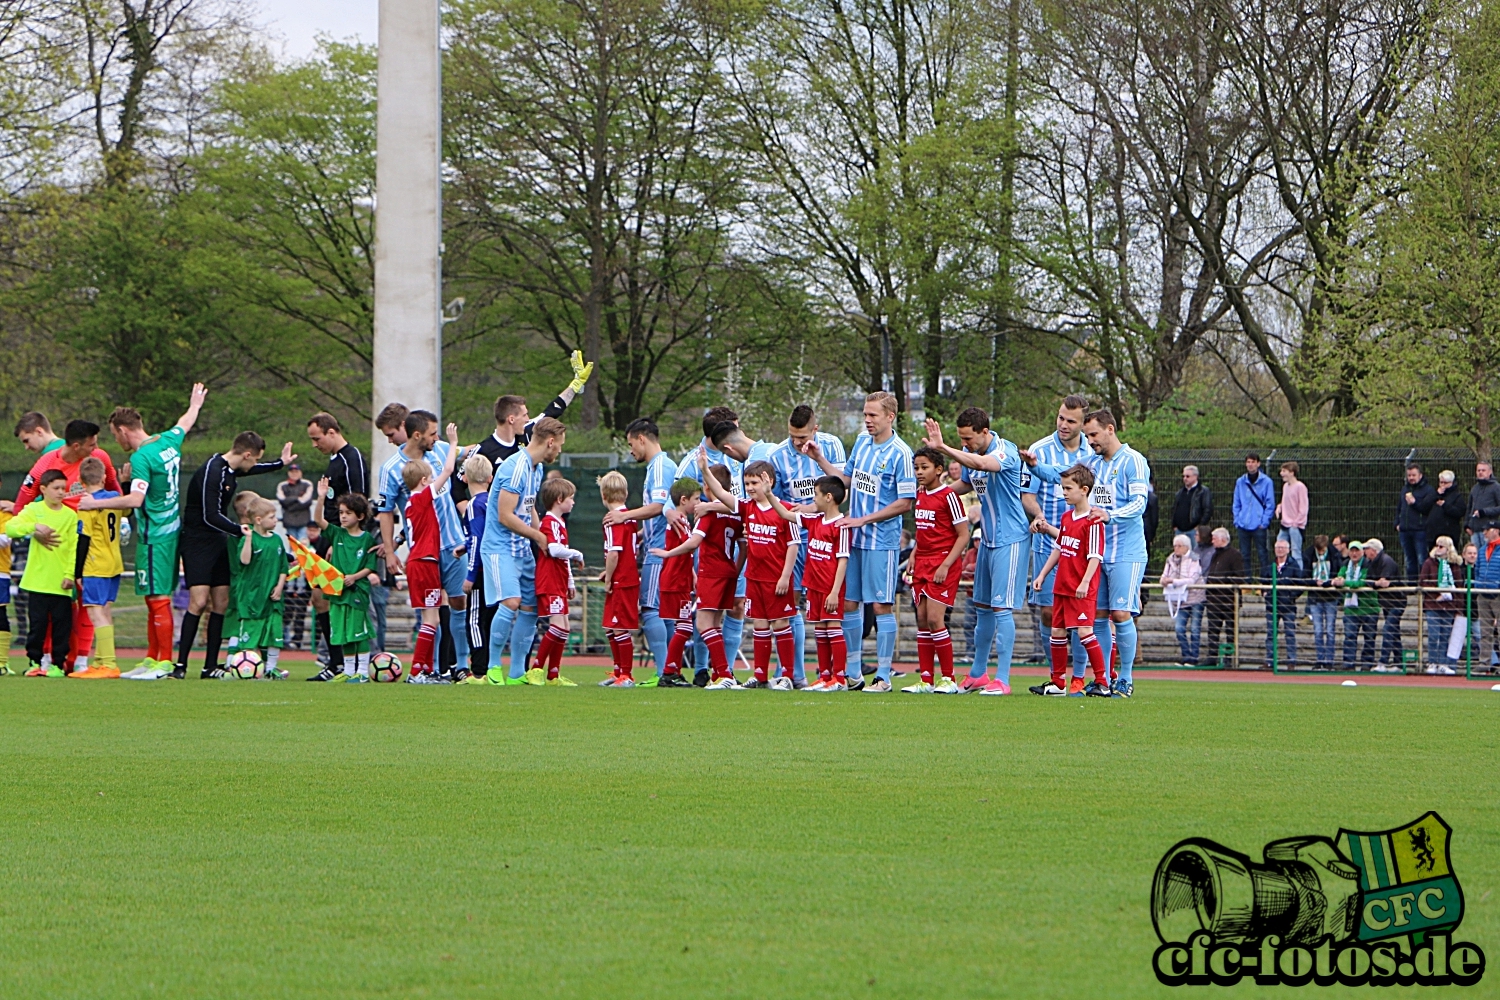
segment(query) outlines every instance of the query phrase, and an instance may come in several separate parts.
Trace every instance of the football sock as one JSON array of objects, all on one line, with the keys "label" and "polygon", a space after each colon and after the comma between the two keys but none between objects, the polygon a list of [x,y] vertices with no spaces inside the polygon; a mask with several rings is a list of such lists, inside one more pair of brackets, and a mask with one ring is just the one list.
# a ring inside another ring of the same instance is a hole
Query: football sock
[{"label": "football sock", "polygon": [[610,640],[615,668],[619,675],[626,677],[632,677],[634,650],[633,641],[628,631],[610,631]]},{"label": "football sock", "polygon": [[842,617],[842,631],[845,647],[846,670],[852,668],[852,672],[855,677],[862,677],[862,651],[864,618],[862,606],[852,611],[846,611]]},{"label": "football sock", "polygon": [[916,642],[920,677],[923,684],[931,684],[933,680],[933,671],[934,651],[931,633],[919,627],[916,633]]},{"label": "football sock", "polygon": [[742,637],[745,626],[745,619],[726,615],[721,626],[727,664],[732,672],[738,663],[742,642]]},{"label": "football sock", "polygon": [[831,645],[829,641],[828,630],[819,622],[814,629],[819,680],[827,682],[832,676]]},{"label": "football sock", "polygon": [[492,619],[489,640],[489,664],[492,669],[500,669],[506,649],[510,642],[512,631],[518,612],[503,604],[499,604]]},{"label": "football sock", "polygon": [[[270,647],[265,652],[264,660],[268,676],[272,671],[276,670],[278,666],[281,649],[277,647]],[[365,663],[368,664],[368,659]]]},{"label": "football sock", "polygon": [[847,683],[847,652],[846,633],[844,628],[830,628],[827,634],[832,656],[832,662],[833,680],[837,683]]},{"label": "football sock", "polygon": [[790,622],[793,638],[793,678],[795,683],[802,683],[805,678],[805,650],[806,630],[804,616],[800,611],[791,616]]},{"label": "football sock", "polygon": [[755,680],[762,685],[767,684],[772,645],[773,632],[769,629],[754,628],[753,633],[753,672]]},{"label": "football sock", "polygon": [[170,598],[163,596],[152,596],[146,598],[148,613],[148,644],[147,657],[154,661],[166,661],[172,658],[173,619],[171,612]]},{"label": "football sock", "polygon": [[688,620],[684,619],[677,622],[671,634],[666,655],[666,664],[664,669],[666,673],[679,674],[681,669],[683,651],[693,635],[693,629],[691,624]]},{"label": "football sock", "polygon": [[455,658],[454,669],[469,669],[470,652],[468,628],[468,609],[458,610],[450,610],[450,618],[452,642]]},{"label": "football sock", "polygon": [[0,632],[0,667],[9,668],[11,645],[13,641],[13,634],[8,628]]},{"label": "football sock", "polygon": [[205,669],[217,667],[222,645],[224,614],[209,612],[206,645]]},{"label": "football sock", "polygon": [[897,627],[895,614],[877,614],[875,618],[877,637],[877,678],[889,681],[891,676],[897,633]]},{"label": "football sock", "polygon": [[[113,625],[95,627],[94,640],[96,648],[95,662],[99,667],[115,668],[116,662],[115,629]],[[4,638],[9,639],[8,634]]]},{"label": "football sock", "polygon": [[954,675],[954,659],[951,635],[946,627],[937,632],[930,633],[937,661],[943,677],[952,680]]},{"label": "football sock", "polygon": [[695,625],[693,640],[694,662],[695,673],[700,670],[710,670],[710,655],[702,633],[697,630]]},{"label": "football sock", "polygon": [[794,652],[795,638],[793,629],[789,626],[773,632],[773,637],[780,666],[780,676],[792,678],[795,684],[800,673],[796,667],[796,656]]},{"label": "football sock", "polygon": [[1065,682],[1069,667],[1070,654],[1069,641],[1066,635],[1060,637],[1053,635],[1050,640],[1051,682],[1058,687],[1065,687]]},{"label": "football sock", "polygon": [[525,673],[527,659],[530,655],[537,630],[538,615],[535,610],[528,611],[523,609],[516,613],[511,639],[511,660],[509,677],[521,677]]},{"label": "football sock", "polygon": [[189,612],[183,615],[176,666],[178,670],[186,671],[188,658],[196,639],[201,617],[200,615]]},{"label": "football sock", "polygon": [[1096,681],[1107,686],[1108,683],[1103,652],[1096,633],[1081,638],[1080,642],[1090,663]]},{"label": "football sock", "polygon": [[434,648],[437,637],[437,625],[425,623],[419,625],[412,658],[412,670],[413,674],[420,672],[434,673]]},{"label": "football sock", "polygon": [[453,611],[446,605],[439,608],[438,638],[436,648],[437,664],[441,673],[448,674],[453,670],[457,662],[453,632]]},{"label": "football sock", "polygon": [[1112,650],[1113,639],[1111,627],[1112,623],[1107,616],[1095,620],[1094,627],[1094,635],[1101,648],[1101,653],[1103,661],[1106,665],[1110,663]]},{"label": "football sock", "polygon": [[644,607],[640,608],[640,621],[642,636],[651,653],[656,672],[660,676],[664,671],[669,658],[668,645],[668,626],[661,618],[657,608]]},{"label": "football sock", "polygon": [[1014,617],[1010,609],[997,609],[993,612],[995,616],[995,635],[997,666],[996,679],[1009,683],[1016,634],[1016,629]]},{"label": "football sock", "polygon": [[1072,669],[1072,676],[1080,678],[1084,676],[1089,662],[1088,655],[1082,644],[1076,629],[1069,629],[1068,633],[1071,653]]},{"label": "football sock", "polygon": [[331,641],[331,618],[329,612],[320,612],[315,615],[315,623],[317,635],[322,641],[327,650],[329,667],[336,672],[341,672],[343,664],[343,655],[341,646],[336,647]]},{"label": "football sock", "polygon": [[1116,624],[1116,646],[1119,652],[1119,679],[1127,684],[1132,681],[1133,669],[1137,646],[1137,631],[1135,622],[1133,618]]},{"label": "football sock", "polygon": [[710,628],[702,632],[701,636],[706,648],[707,660],[711,667],[713,678],[717,679],[730,673],[727,666],[726,655],[721,628]]},{"label": "football sock", "polygon": [[80,669],[87,666],[89,656],[94,639],[94,625],[85,608],[76,602],[73,606],[73,615],[69,659],[78,663]]},{"label": "football sock", "polygon": [[568,630],[549,626],[549,630],[554,636],[554,645],[546,668],[548,679],[556,679],[560,673],[560,662],[570,634]]},{"label": "football sock", "polygon": [[559,640],[557,636],[558,630],[549,624],[543,632],[537,655],[537,662],[538,666],[548,670],[548,675],[551,676],[549,666],[553,651],[553,647],[558,644]]},{"label": "football sock", "polygon": [[977,678],[987,676],[989,655],[995,641],[996,623],[995,610],[987,607],[975,607],[974,658],[970,673],[971,677]]}]

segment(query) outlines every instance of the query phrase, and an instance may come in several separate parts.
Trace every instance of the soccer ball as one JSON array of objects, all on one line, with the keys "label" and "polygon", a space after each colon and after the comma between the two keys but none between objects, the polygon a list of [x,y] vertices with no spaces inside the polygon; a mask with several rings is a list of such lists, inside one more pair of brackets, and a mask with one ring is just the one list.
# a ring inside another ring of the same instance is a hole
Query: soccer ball
[{"label": "soccer ball", "polygon": [[242,650],[233,653],[227,658],[226,667],[233,676],[239,679],[251,680],[260,678],[264,676],[264,663],[259,653],[254,650]]},{"label": "soccer ball", "polygon": [[373,675],[373,679],[377,682],[389,683],[399,681],[403,672],[402,662],[392,653],[382,651],[371,656],[370,665]]}]

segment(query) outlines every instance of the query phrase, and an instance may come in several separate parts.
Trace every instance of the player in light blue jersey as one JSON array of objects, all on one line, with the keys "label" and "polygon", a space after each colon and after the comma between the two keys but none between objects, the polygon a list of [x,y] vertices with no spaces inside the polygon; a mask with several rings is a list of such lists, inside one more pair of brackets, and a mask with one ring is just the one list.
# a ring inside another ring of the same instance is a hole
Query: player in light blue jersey
[{"label": "player in light blue jersey", "polygon": [[[979,407],[968,407],[959,413],[956,422],[962,449],[944,443],[940,424],[931,418],[926,421],[926,444],[945,453],[963,466],[961,483],[952,487],[956,493],[974,492],[980,501],[982,538],[976,557],[972,599],[975,609],[974,662],[960,690],[1007,696],[1016,632],[1013,611],[1024,606],[1029,578],[1030,524],[1023,502],[1023,494],[1029,490],[1032,476],[1018,446],[990,431],[988,413]],[[993,681],[987,676],[990,647],[996,648],[997,672]]]},{"label": "player in light blue jersey", "polygon": [[[846,574],[843,628],[849,657],[848,674],[849,689],[883,693],[891,691],[890,675],[896,637],[894,607],[903,515],[915,507],[916,485],[912,449],[894,433],[898,402],[893,394],[883,391],[867,394],[862,412],[866,431],[858,436],[842,468],[825,457],[815,439],[804,444],[804,454],[815,459],[826,474],[839,476],[850,488],[849,513],[838,525],[851,529],[851,547]],[[877,638],[877,679],[866,688],[862,678],[863,603],[874,604]]]},{"label": "player in light blue jersey", "polygon": [[[1076,464],[1089,465],[1094,454],[1082,436],[1082,425],[1088,408],[1086,399],[1078,395],[1069,395],[1062,400],[1057,413],[1054,433],[1034,443],[1027,451],[1035,456],[1039,467],[1048,466],[1064,471]],[[1037,474],[1031,477],[1029,491],[1022,498],[1030,518],[1057,528],[1068,506],[1058,485]],[[1047,651],[1051,627],[1053,576],[1049,574],[1041,590],[1031,590],[1028,600],[1037,609],[1041,630],[1037,637],[1037,650]],[[1073,661],[1073,676],[1078,679],[1070,688],[1069,695],[1083,696],[1087,656],[1075,631],[1069,630]],[[1045,564],[1055,544],[1049,534],[1035,529],[1032,538],[1032,564],[1039,567]]]},{"label": "player in light blue jersey", "polygon": [[[376,511],[388,568],[393,575],[401,570],[396,553],[395,528],[405,509],[410,494],[403,481],[402,471],[408,461],[424,458],[435,471],[443,468],[450,445],[438,440],[439,425],[437,416],[426,410],[409,410],[400,422],[402,439],[396,452],[381,465],[377,479]],[[467,575],[467,535],[450,491],[446,490],[433,498],[441,535],[440,572],[449,607],[441,609],[440,624],[442,634],[440,651],[437,658],[446,673],[452,671],[460,681],[468,676],[469,651],[467,630],[453,625],[453,614],[463,615],[468,603],[462,586]],[[378,423],[392,442],[396,443],[393,425]],[[461,463],[466,456],[461,452],[455,459]]]},{"label": "player in light blue jersey", "polygon": [[650,418],[638,418],[625,428],[627,440],[634,461],[646,465],[646,476],[642,486],[642,501],[640,506],[630,509],[607,511],[602,522],[607,527],[629,520],[643,521],[640,547],[644,554],[640,561],[640,626],[656,666],[656,675],[639,682],[637,686],[689,686],[680,674],[664,675],[669,637],[659,615],[659,580],[663,560],[650,554],[652,550],[665,548],[668,512],[675,510],[669,491],[676,478],[676,465],[660,446],[658,425]]},{"label": "player in light blue jersey", "polygon": [[[481,549],[486,604],[496,606],[489,637],[490,650],[488,684],[526,684],[525,665],[536,631],[535,563],[532,542],[544,548],[548,541],[536,525],[535,498],[544,477],[544,464],[556,461],[565,443],[565,426],[553,417],[542,417],[533,425],[529,442],[496,468],[487,499]],[[510,646],[511,659],[508,673],[502,675],[500,668],[506,645]]]},{"label": "player in light blue jersey", "polygon": [[[816,441],[821,452],[835,465],[841,466],[847,461],[842,442],[835,436],[820,431],[813,409],[804,403],[793,408],[788,421],[789,436],[771,452],[770,461],[778,476],[772,492],[786,505],[809,505],[813,503],[813,484],[824,474],[818,464],[801,451],[806,441]],[[805,637],[805,621],[800,605],[804,589],[802,579],[806,558],[807,545],[806,530],[799,527],[797,531],[799,546],[792,584],[800,610],[791,620],[795,649],[794,684],[804,683]]]}]

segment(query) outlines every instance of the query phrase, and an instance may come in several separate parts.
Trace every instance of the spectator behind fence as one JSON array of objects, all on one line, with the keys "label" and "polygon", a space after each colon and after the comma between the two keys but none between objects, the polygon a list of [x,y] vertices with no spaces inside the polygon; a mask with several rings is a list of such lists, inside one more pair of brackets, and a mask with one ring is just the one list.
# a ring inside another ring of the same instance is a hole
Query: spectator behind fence
[{"label": "spectator behind fence", "polygon": [[[1266,615],[1266,648],[1267,662],[1294,663],[1298,661],[1296,643],[1297,602],[1307,579],[1301,561],[1293,552],[1288,539],[1278,538],[1274,545],[1272,578],[1275,585],[1274,592],[1266,594],[1264,600]],[[1275,646],[1278,624],[1283,632],[1286,654],[1280,661],[1275,661]]]},{"label": "spectator behind fence", "polygon": [[1239,543],[1247,572],[1250,567],[1253,547],[1256,558],[1256,572],[1263,578],[1269,578],[1269,557],[1267,531],[1275,512],[1274,488],[1269,479],[1261,474],[1261,463],[1258,454],[1252,453],[1245,458],[1246,473],[1235,482],[1233,497],[1233,522],[1239,533]]},{"label": "spectator behind fence", "polygon": [[[1376,594],[1368,575],[1370,567],[1366,564],[1362,543],[1350,540],[1346,548],[1346,561],[1340,573],[1334,580],[1334,586],[1341,591],[1344,620],[1343,660],[1346,669],[1355,669],[1357,659],[1362,661],[1367,669],[1375,667],[1376,635],[1380,609]],[[1359,639],[1362,633],[1364,637],[1363,655],[1359,655]]]},{"label": "spectator behind fence", "polygon": [[1423,606],[1427,638],[1427,673],[1451,675],[1454,671],[1447,661],[1447,649],[1454,626],[1462,579],[1463,558],[1449,535],[1439,535],[1422,568],[1419,579],[1423,590]]},{"label": "spectator behind fence", "polygon": [[1303,550],[1303,534],[1308,523],[1310,504],[1307,486],[1299,480],[1300,467],[1296,461],[1289,461],[1280,465],[1279,474],[1283,484],[1282,501],[1277,505],[1275,513],[1281,527],[1278,537],[1290,542],[1290,551],[1299,557]]},{"label": "spectator behind fence", "polygon": [[[1213,517],[1213,497],[1211,491],[1199,481],[1199,469],[1193,465],[1186,465],[1181,472],[1183,485],[1175,494],[1172,509],[1171,524],[1174,532],[1193,536],[1200,527],[1209,527]],[[1205,542],[1201,547],[1206,547],[1209,543]]]},{"label": "spectator behind fence", "polygon": [[1142,514],[1142,525],[1148,554],[1154,542],[1160,519],[1159,502],[1153,474],[1148,483],[1146,506]]},{"label": "spectator behind fence", "polygon": [[1174,619],[1176,635],[1183,663],[1188,665],[1197,664],[1201,645],[1201,636],[1206,593],[1202,586],[1204,571],[1198,555],[1194,553],[1191,538],[1186,534],[1177,534],[1173,540],[1173,551],[1168,557],[1160,580],[1168,609]]},{"label": "spectator behind fence", "polygon": [[1463,535],[1463,528],[1467,512],[1468,498],[1457,485],[1455,473],[1449,469],[1439,472],[1434,504],[1428,514],[1425,526],[1426,537],[1434,544],[1438,537],[1446,535],[1455,543],[1455,552]]},{"label": "spectator behind fence", "polygon": [[1469,492],[1467,522],[1471,542],[1479,546],[1483,543],[1486,523],[1500,518],[1500,483],[1493,478],[1493,467],[1489,461],[1476,462],[1475,483]]},{"label": "spectator behind fence", "polygon": [[[1207,648],[1202,651],[1205,660],[1217,656],[1221,651],[1223,633],[1227,626],[1231,640],[1234,635],[1232,622],[1235,611],[1234,591],[1227,589],[1209,588],[1206,600]],[[1241,553],[1230,544],[1230,536],[1227,529],[1220,527],[1212,531],[1213,554],[1205,579],[1208,584],[1232,584],[1242,582],[1245,576],[1245,562]]]},{"label": "spectator behind fence", "polygon": [[1400,570],[1392,556],[1386,551],[1382,540],[1373,537],[1365,542],[1365,557],[1368,564],[1368,576],[1377,593],[1377,602],[1383,618],[1380,664],[1374,672],[1403,672],[1402,657],[1403,647],[1400,628],[1407,600],[1405,592],[1398,589],[1403,583]]},{"label": "spectator behind fence", "polygon": [[1472,592],[1475,584],[1478,556],[1478,546],[1470,542],[1463,547],[1462,560],[1463,585],[1466,589],[1465,606],[1460,613],[1456,613],[1447,651],[1447,659],[1450,666],[1455,666],[1459,663],[1467,661],[1473,655],[1474,623],[1474,608],[1472,604]]},{"label": "spectator behind fence", "polygon": [[1397,502],[1395,520],[1404,560],[1405,580],[1416,581],[1422,563],[1427,556],[1426,521],[1436,499],[1436,491],[1427,481],[1420,466],[1416,463],[1409,463],[1405,470],[1406,487]]},{"label": "spectator behind fence", "polygon": [[1302,566],[1308,585],[1312,588],[1308,591],[1305,606],[1312,623],[1315,652],[1314,669],[1333,669],[1335,662],[1335,623],[1337,615],[1337,596],[1333,589],[1333,579],[1339,575],[1344,564],[1344,557],[1333,547],[1327,534],[1318,534],[1303,555]]},{"label": "spectator behind fence", "polygon": [[1500,624],[1500,523],[1492,520],[1485,522],[1482,540],[1477,545],[1477,557],[1474,576],[1476,618],[1479,632],[1477,665],[1482,669],[1488,669],[1496,646],[1496,631]]},{"label": "spectator behind fence", "polygon": [[304,542],[307,540],[307,526],[311,520],[310,510],[314,497],[315,486],[303,477],[300,464],[293,462],[286,467],[287,478],[276,487],[276,498],[281,507],[283,527],[288,535]]}]

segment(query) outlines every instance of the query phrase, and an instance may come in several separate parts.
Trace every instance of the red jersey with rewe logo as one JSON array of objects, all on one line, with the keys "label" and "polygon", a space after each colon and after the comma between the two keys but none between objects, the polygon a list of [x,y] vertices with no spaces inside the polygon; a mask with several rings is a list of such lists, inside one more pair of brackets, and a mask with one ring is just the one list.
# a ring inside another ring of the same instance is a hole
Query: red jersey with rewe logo
[{"label": "red jersey with rewe logo", "polygon": [[[694,569],[692,552],[682,555],[664,559],[659,578],[659,589],[662,593],[685,594],[692,592],[694,588]],[[668,524],[663,548],[670,551],[687,541],[690,531],[684,520],[683,524]]]},{"label": "red jersey with rewe logo", "polygon": [[780,580],[785,567],[788,547],[796,542],[792,525],[781,517],[774,505],[761,506],[753,500],[739,501],[738,511],[742,520],[746,543],[748,547],[745,574],[747,580],[774,584]]},{"label": "red jersey with rewe logo", "polygon": [[711,512],[698,518],[692,533],[703,536],[703,541],[698,550],[699,559],[698,577],[712,579],[737,578],[736,551],[742,528],[741,518],[737,515],[718,512]]},{"label": "red jersey with rewe logo", "polygon": [[432,487],[430,484],[411,494],[405,509],[409,549],[408,561],[438,561],[440,557],[441,531],[435,509]]},{"label": "red jersey with rewe logo", "polygon": [[802,580],[804,589],[812,593],[827,594],[832,590],[837,570],[837,560],[849,557],[850,543],[850,529],[835,526],[842,515],[835,515],[832,521],[825,520],[824,514],[815,512],[801,514],[802,526],[807,534],[806,545],[807,549]]},{"label": "red jersey with rewe logo", "polygon": [[611,588],[639,587],[640,581],[636,551],[636,536],[639,522],[626,521],[605,527],[605,548],[606,556],[611,552],[618,552],[619,556],[615,569],[611,577]]},{"label": "red jersey with rewe logo", "polygon": [[[543,547],[537,557],[535,568],[535,590],[538,595],[555,596],[567,596],[570,590],[571,576],[568,560],[564,558],[554,558],[548,552],[547,547]],[[568,546],[568,534],[566,524],[561,517],[549,512],[542,520],[539,529],[546,538],[549,546],[554,543]]]},{"label": "red jersey with rewe logo", "polygon": [[949,485],[944,485],[932,492],[918,490],[914,512],[915,524],[915,550],[912,566],[913,579],[929,580],[951,551],[958,536],[958,526],[967,521],[962,501]]},{"label": "red jersey with rewe logo", "polygon": [[[1063,515],[1059,525],[1060,533],[1055,542],[1059,555],[1054,585],[1054,595],[1073,598],[1086,572],[1090,557],[1097,557],[1102,561],[1104,546],[1104,523],[1089,516],[1079,516],[1070,508]],[[1096,600],[1100,574],[1097,570],[1091,581],[1085,600]]]}]

